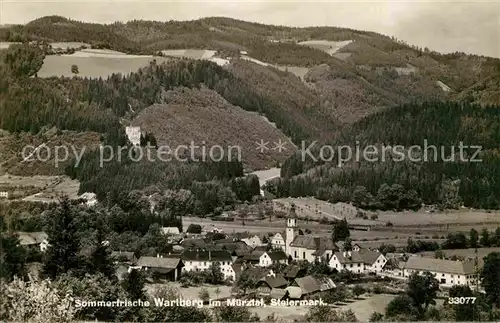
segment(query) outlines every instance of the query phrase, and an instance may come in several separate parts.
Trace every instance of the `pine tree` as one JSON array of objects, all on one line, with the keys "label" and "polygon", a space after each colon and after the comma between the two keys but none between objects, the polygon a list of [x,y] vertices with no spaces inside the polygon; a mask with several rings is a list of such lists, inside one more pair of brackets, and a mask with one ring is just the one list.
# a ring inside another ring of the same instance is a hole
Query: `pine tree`
[{"label": "pine tree", "polygon": [[79,268],[80,261],[79,250],[79,239],[77,233],[77,228],[74,222],[74,211],[68,198],[64,197],[61,201],[60,205],[54,213],[48,217],[53,219],[47,229],[49,246],[45,257],[43,270],[45,275],[51,278],[55,278],[60,274],[75,270]]},{"label": "pine tree", "polygon": [[4,278],[9,281],[16,276],[20,278],[24,277],[26,273],[25,267],[26,255],[26,250],[19,244],[19,240],[18,236],[14,234],[2,233],[0,239],[0,256],[2,260],[0,263],[0,278]]},{"label": "pine tree", "polygon": [[91,255],[91,263],[94,271],[103,273],[106,277],[112,280],[116,278],[114,266],[111,258],[111,254],[105,242],[105,238],[102,226],[102,223],[98,223],[97,227],[96,242],[96,246]]},{"label": "pine tree", "polygon": [[131,300],[144,300],[145,296],[144,289],[145,279],[142,273],[136,269],[132,269],[130,273],[126,275],[122,285]]}]

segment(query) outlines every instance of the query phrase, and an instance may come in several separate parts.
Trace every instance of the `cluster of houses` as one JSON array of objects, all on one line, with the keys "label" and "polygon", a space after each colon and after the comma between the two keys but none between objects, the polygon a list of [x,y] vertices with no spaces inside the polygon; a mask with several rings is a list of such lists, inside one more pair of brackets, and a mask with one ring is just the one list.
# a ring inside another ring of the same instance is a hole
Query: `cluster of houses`
[{"label": "cluster of houses", "polygon": [[[339,271],[350,271],[357,274],[374,274],[406,279],[413,273],[431,272],[443,286],[464,285],[474,286],[477,282],[477,268],[472,261],[457,261],[441,259],[427,258],[416,255],[390,254],[384,255],[377,250],[371,250],[354,243],[348,251],[342,243],[333,243],[330,237],[301,234],[297,227],[297,219],[293,207],[284,230],[264,239],[258,235],[226,235],[213,226],[205,230],[200,234],[191,234],[181,233],[178,228],[162,228],[162,233],[166,235],[172,246],[170,254],[151,256],[143,256],[137,259],[132,251],[113,251],[112,257],[129,271],[133,268],[143,270],[160,278],[176,281],[186,272],[199,272],[210,269],[213,264],[218,264],[225,280],[236,281],[243,272],[248,272],[258,283],[258,288],[261,294],[290,295],[305,295],[333,288],[333,282],[312,277],[300,272],[300,268],[292,261],[324,262],[332,269]],[[21,245],[45,251],[49,246],[46,233],[41,232],[19,232]],[[279,263],[284,270],[279,274],[274,273],[272,268]],[[213,240],[215,234],[219,234],[219,239]]]}]

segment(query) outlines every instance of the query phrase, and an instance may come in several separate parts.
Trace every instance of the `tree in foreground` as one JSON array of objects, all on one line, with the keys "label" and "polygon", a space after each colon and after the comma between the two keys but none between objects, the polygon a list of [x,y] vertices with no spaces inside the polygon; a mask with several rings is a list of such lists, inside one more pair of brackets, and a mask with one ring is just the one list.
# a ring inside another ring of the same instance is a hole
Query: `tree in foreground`
[{"label": "tree in foreground", "polygon": [[0,320],[16,322],[35,322],[39,323],[52,322],[70,322],[74,321],[76,310],[70,293],[63,295],[47,280],[39,282],[32,281],[28,282],[15,278],[12,282],[1,286],[0,309]]},{"label": "tree in foreground", "polygon": [[231,306],[227,306],[226,305],[222,306],[214,307],[213,312],[217,322],[256,322],[261,321],[259,317],[255,315],[252,315],[247,307]]},{"label": "tree in foreground", "polygon": [[353,311],[349,309],[345,311],[341,310],[336,310],[329,306],[316,305],[310,308],[305,316],[305,321],[308,322],[356,322],[358,321]]},{"label": "tree in foreground", "polygon": [[59,275],[73,270],[82,269],[78,267],[82,264],[79,254],[79,245],[78,230],[74,218],[74,210],[70,203],[69,199],[66,197],[61,200],[60,205],[54,213],[48,217],[51,221],[46,231],[48,235],[49,246],[47,250],[43,269],[46,276],[53,279]]},{"label": "tree in foreground", "polygon": [[494,252],[487,255],[484,259],[484,263],[481,275],[482,285],[484,289],[489,303],[494,304],[498,307],[500,307],[500,252]]},{"label": "tree in foreground", "polygon": [[18,235],[2,232],[0,238],[0,278],[6,279],[8,281],[12,280],[16,276],[22,279],[26,274],[25,266],[26,258],[27,254],[25,249],[20,245]]},{"label": "tree in foreground", "polygon": [[439,290],[439,283],[430,272],[425,272],[422,276],[415,273],[411,275],[409,280],[407,292],[408,297],[412,300],[412,304],[417,311],[419,318],[422,318],[426,311],[429,305],[436,305],[435,299]]},{"label": "tree in foreground", "polygon": [[[451,305],[454,313],[454,317],[455,321],[476,321],[475,313],[475,309],[476,305],[471,302],[463,304],[455,304]],[[449,291],[449,298],[462,297],[473,297],[474,295],[473,291],[471,290],[469,286],[455,285]]]},{"label": "tree in foreground", "polygon": [[144,290],[145,283],[145,279],[144,275],[140,271],[136,269],[132,269],[130,273],[126,274],[122,283],[123,288],[131,300],[145,300],[146,296]]},{"label": "tree in foreground", "polygon": [[102,223],[99,223],[96,234],[95,245],[94,249],[91,255],[91,264],[95,272],[100,272],[108,278],[113,280],[116,278],[114,265],[111,257],[111,253],[108,248],[107,244],[105,242],[105,238],[102,226]]}]

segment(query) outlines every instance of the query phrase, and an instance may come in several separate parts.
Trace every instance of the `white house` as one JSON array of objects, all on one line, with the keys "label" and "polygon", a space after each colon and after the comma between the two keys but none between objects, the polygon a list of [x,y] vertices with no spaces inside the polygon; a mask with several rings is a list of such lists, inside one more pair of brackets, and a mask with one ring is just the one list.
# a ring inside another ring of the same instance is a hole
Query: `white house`
[{"label": "white house", "polygon": [[1,191],[0,194],[0,198],[6,198],[6,200],[9,196],[9,193],[6,191]]},{"label": "white house", "polygon": [[39,248],[40,252],[45,252],[49,246],[48,237],[48,235],[44,232],[17,232],[17,233],[19,237],[20,244],[24,247],[33,248]]},{"label": "white house", "polygon": [[140,145],[141,129],[142,128],[138,127],[127,126],[125,130],[126,132],[126,134],[130,142],[135,146],[136,146]]},{"label": "white house", "polygon": [[434,275],[441,285],[447,286],[460,285],[465,285],[474,286],[476,283],[476,269],[473,261],[456,261],[450,260],[429,258],[417,256],[411,256],[404,265],[403,272],[403,277],[409,277],[414,273],[422,274],[425,272],[429,272]]},{"label": "white house", "polygon": [[200,271],[207,270],[215,263],[219,263],[221,271],[224,275],[224,279],[235,279],[235,273],[232,267],[233,261],[231,255],[228,251],[224,250],[217,251],[197,250],[187,250],[182,253],[181,258],[184,264],[183,271],[189,272],[190,271]]},{"label": "white house", "polygon": [[262,241],[259,236],[255,235],[249,238],[241,239],[244,243],[253,248],[255,248],[255,247],[264,245],[266,245],[262,243]]},{"label": "white house", "polygon": [[284,234],[279,232],[278,231],[271,239],[271,244],[273,248],[280,249],[284,251],[285,251],[285,239],[283,238]]},{"label": "white house", "polygon": [[284,264],[288,264],[288,256],[281,250],[270,250],[272,251],[267,251],[262,254],[259,258],[259,266],[262,267],[267,267],[277,263]]},{"label": "white house", "polygon": [[329,262],[330,267],[339,271],[343,270],[347,270],[356,273],[381,272],[387,261],[383,254],[375,251],[367,250],[361,250],[359,251],[351,251],[335,252],[331,258]]}]

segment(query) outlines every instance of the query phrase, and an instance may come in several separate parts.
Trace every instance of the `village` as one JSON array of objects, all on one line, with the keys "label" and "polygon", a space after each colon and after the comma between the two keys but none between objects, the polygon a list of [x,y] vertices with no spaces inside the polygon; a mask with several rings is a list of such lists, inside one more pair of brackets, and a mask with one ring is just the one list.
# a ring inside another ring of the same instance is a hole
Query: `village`
[{"label": "village", "polygon": [[[301,229],[301,222],[293,204],[286,217],[286,226],[276,232],[255,233],[245,232],[225,232],[214,224],[203,225],[191,223],[183,233],[176,227],[162,227],[161,231],[171,245],[168,253],[154,256],[139,256],[129,250],[113,250],[111,255],[116,265],[116,273],[119,279],[134,269],[141,271],[147,278],[147,288],[150,292],[164,285],[176,287],[183,299],[202,302],[208,306],[223,304],[251,307],[260,314],[283,310],[278,308],[295,307],[297,316],[307,312],[308,305],[318,301],[337,306],[352,306],[356,312],[356,302],[366,302],[373,298],[377,308],[362,309],[367,313],[356,313],[361,319],[376,310],[381,311],[397,293],[403,291],[409,277],[415,272],[419,273],[430,272],[438,281],[445,296],[447,289],[456,285],[465,285],[472,289],[479,288],[478,279],[480,264],[472,256],[462,260],[440,259],[430,254],[412,254],[401,248],[387,252],[382,243],[377,246],[354,242],[348,238],[334,243],[332,237]],[[43,252],[48,248],[47,234],[40,232],[19,232],[20,244],[28,248],[36,248]],[[386,299],[380,299],[386,293]]]}]

